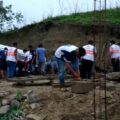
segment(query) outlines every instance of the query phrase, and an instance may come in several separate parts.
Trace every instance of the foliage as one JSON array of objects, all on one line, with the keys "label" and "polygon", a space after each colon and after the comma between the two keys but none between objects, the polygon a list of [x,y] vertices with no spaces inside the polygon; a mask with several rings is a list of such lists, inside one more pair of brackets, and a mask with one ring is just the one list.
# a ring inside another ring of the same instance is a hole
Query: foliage
[{"label": "foliage", "polygon": [[[0,116],[0,120],[13,120],[15,118],[23,115],[23,112],[22,112],[20,107],[14,106],[12,106],[8,112],[4,115],[1,117]],[[21,101],[21,100],[23,96],[21,92],[19,90],[16,94],[16,100]]]},{"label": "foliage", "polygon": [[16,108],[15,110],[15,108],[11,108],[6,114],[1,117],[0,116],[0,120],[14,120],[14,118],[18,117],[23,115],[23,113],[20,108]]},{"label": "foliage", "polygon": [[23,97],[22,93],[19,91],[16,93],[16,100],[21,101]]},{"label": "foliage", "polygon": [[3,1],[1,0],[0,1],[0,30],[1,32],[6,25],[8,29],[10,29],[16,27],[15,24],[15,23],[19,23],[22,22],[23,18],[23,15],[20,13],[14,13],[12,10],[12,5],[9,5],[4,7],[3,5]]},{"label": "foliage", "polygon": [[74,13],[70,15],[58,16],[51,19],[54,24],[54,22],[63,23],[73,23],[71,24],[75,23],[85,25],[89,25],[95,22],[95,21],[99,22],[100,21],[104,21],[102,22],[106,21],[112,24],[120,24],[120,8],[117,8],[113,9],[109,9],[105,11],[106,10],[98,11],[93,12],[95,11],[83,13]]}]

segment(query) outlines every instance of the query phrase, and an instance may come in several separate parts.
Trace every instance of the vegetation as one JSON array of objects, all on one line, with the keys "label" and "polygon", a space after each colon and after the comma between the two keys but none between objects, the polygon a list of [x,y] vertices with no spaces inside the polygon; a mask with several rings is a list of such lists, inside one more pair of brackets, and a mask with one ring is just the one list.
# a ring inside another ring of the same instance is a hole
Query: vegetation
[{"label": "vegetation", "polygon": [[[19,117],[23,115],[23,113],[20,106],[15,105],[11,107],[10,108],[10,109],[6,114],[1,117],[0,116],[0,120],[14,120],[14,118]],[[16,97],[15,97],[17,101],[21,101],[23,96],[21,92],[19,90],[16,94]]]},{"label": "vegetation", "polygon": [[3,115],[5,116],[0,117],[0,120],[14,120],[14,118],[18,117],[23,115],[23,113],[20,108],[12,108],[6,113],[8,114]]},{"label": "vegetation", "polygon": [[3,2],[4,1],[0,0],[0,32],[3,31],[5,26],[8,28],[6,29],[16,28],[15,22],[16,23],[20,23],[23,19],[23,15],[20,13],[14,13],[12,10],[12,5],[5,6],[4,7]]},{"label": "vegetation", "polygon": [[70,15],[58,16],[54,18],[49,18],[45,20],[44,21],[44,22],[47,21],[45,22],[49,21],[61,23],[75,23],[85,25],[89,25],[96,21],[100,22],[98,21],[102,20],[100,21],[106,21],[110,23],[111,24],[120,24],[120,8],[114,8],[116,9],[111,9],[104,11],[106,10],[101,11],[97,11],[93,12],[95,11],[83,13],[74,13]]}]

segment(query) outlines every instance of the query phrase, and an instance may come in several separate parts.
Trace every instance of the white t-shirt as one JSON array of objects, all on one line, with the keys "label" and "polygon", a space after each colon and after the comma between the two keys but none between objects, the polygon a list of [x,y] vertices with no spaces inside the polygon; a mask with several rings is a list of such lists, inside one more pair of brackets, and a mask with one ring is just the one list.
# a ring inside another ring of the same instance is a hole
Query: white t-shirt
[{"label": "white t-shirt", "polygon": [[114,44],[110,46],[109,51],[111,55],[111,58],[119,58],[120,56],[120,46],[115,44]]},{"label": "white t-shirt", "polygon": [[64,46],[60,46],[55,52],[55,56],[58,58],[62,58],[61,57],[64,53],[63,54],[62,50],[69,52],[70,52],[74,51],[78,49],[78,47],[74,45],[62,45]]},{"label": "white t-shirt", "polygon": [[83,56],[83,59],[87,60],[94,61],[94,53],[96,53],[96,48],[92,45],[89,44],[82,47],[84,48],[86,52],[85,56]]}]

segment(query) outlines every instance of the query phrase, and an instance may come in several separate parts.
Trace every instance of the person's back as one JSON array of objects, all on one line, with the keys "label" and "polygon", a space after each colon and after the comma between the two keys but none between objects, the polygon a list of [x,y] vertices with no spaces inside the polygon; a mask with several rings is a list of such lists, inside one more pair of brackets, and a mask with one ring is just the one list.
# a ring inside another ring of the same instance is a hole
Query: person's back
[{"label": "person's back", "polygon": [[17,42],[13,43],[12,47],[10,47],[8,48],[6,62],[7,60],[7,72],[8,78],[13,78],[15,74],[16,70],[16,65],[18,61],[18,55],[17,57],[18,52],[16,46],[17,48],[17,43],[15,43]]},{"label": "person's back", "polygon": [[80,80],[79,64],[79,60],[81,57],[81,56],[85,55],[82,53],[85,53],[85,50],[84,49],[80,47],[78,48],[77,46],[73,45],[65,45],[58,47],[56,51],[55,52],[55,57],[57,58],[58,70],[58,76],[60,83],[60,85],[64,86],[64,76],[65,68],[67,68],[70,72],[70,73],[74,78],[75,79]]},{"label": "person's back", "polygon": [[94,45],[94,42],[91,40],[89,40],[87,45],[84,45],[83,47],[85,50],[86,54],[82,57],[81,64],[81,77],[84,79],[90,79],[91,77],[92,69],[94,62],[94,60],[96,56],[96,49]]},{"label": "person's back", "polygon": [[119,45],[114,44],[112,45],[111,45],[109,50],[111,55],[111,58],[118,58],[120,53],[119,54],[119,49],[120,49]]},{"label": "person's back", "polygon": [[69,54],[73,51],[75,51],[79,48],[73,45],[64,45],[60,47],[55,51],[55,56],[58,58],[62,58],[63,56],[63,55],[68,58],[69,56],[73,57]]},{"label": "person's back", "polygon": [[120,46],[115,43],[115,41],[110,41],[110,44],[109,51],[111,59],[113,70],[115,72],[116,72],[120,71],[120,62],[119,64],[120,60],[119,62],[120,54]]},{"label": "person's back", "polygon": [[17,49],[15,47],[12,47],[8,48],[7,56],[6,60],[9,61],[17,62],[16,61],[16,55],[14,54],[17,54]]},{"label": "person's back", "polygon": [[51,63],[52,71],[51,69],[52,74],[55,74],[56,73],[58,68],[57,59],[54,54],[51,58]]},{"label": "person's back", "polygon": [[82,47],[84,48],[86,52],[85,56],[83,56],[83,59],[90,60],[90,61],[94,61],[94,54],[96,51],[96,49],[93,45],[89,44]]},{"label": "person's back", "polygon": [[5,50],[0,50],[0,60],[6,60],[6,57]]},{"label": "person's back", "polygon": [[46,56],[46,49],[44,48],[37,48],[36,52],[37,52],[38,57],[38,61],[43,62],[45,62]]},{"label": "person's back", "polygon": [[36,50],[36,59],[38,63],[39,67],[40,74],[44,75],[45,73],[45,69],[46,55],[46,50],[41,43],[38,48]]}]

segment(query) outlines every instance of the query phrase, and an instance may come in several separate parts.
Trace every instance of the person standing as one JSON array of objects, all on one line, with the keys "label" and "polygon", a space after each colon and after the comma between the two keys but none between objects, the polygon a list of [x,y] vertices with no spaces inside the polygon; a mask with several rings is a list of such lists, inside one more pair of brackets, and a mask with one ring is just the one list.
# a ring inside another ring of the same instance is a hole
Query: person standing
[{"label": "person standing", "polygon": [[17,58],[17,43],[15,43],[17,42],[13,43],[13,46],[8,48],[7,57],[6,56],[7,66],[7,74],[8,78],[13,78],[16,70]]},{"label": "person standing", "polygon": [[82,79],[91,79],[91,74],[93,65],[96,55],[96,49],[94,45],[94,42],[91,40],[89,40],[87,45],[84,45],[83,48],[84,48],[86,52],[85,56],[82,57],[81,64],[81,75]]},{"label": "person standing", "polygon": [[29,65],[28,68],[29,66],[28,70],[32,75],[35,71],[36,58],[36,54],[35,50],[34,50],[32,45],[30,45],[28,46],[31,56],[32,54],[32,58],[29,62]]},{"label": "person standing", "polygon": [[118,72],[119,70],[119,64],[120,50],[120,46],[115,43],[115,41],[110,41],[110,44],[109,51],[111,59],[113,70],[114,72]]},{"label": "person standing", "polygon": [[3,49],[5,50],[0,50],[0,71],[2,79],[7,79],[6,73],[7,69],[7,64],[6,60],[7,50],[9,49],[5,48]]},{"label": "person standing", "polygon": [[38,63],[38,67],[40,74],[41,75],[45,75],[45,69],[46,55],[46,50],[43,46],[42,44],[39,44],[38,48],[36,50],[36,60],[37,62],[35,63]]},{"label": "person standing", "polygon": [[[51,66],[51,71],[52,75],[56,74],[58,71],[57,72],[58,68],[58,65],[57,60],[54,54],[51,56],[50,62]],[[55,52],[55,51],[54,50],[54,52]]]},{"label": "person standing", "polygon": [[26,63],[27,57],[26,52],[27,54],[27,49],[23,49],[21,53],[17,52],[19,53],[18,57],[18,61],[17,65],[18,69],[18,76],[21,77],[25,75],[26,74],[26,70],[25,72],[26,68],[25,70],[26,66],[27,62]]},{"label": "person standing", "polygon": [[78,48],[77,46],[73,45],[64,45],[59,47],[58,47],[56,51],[55,52],[55,56],[57,60],[58,68],[58,78],[60,82],[60,85],[63,86],[64,86],[64,73],[65,67],[67,67],[75,79],[80,80],[79,64],[79,58],[85,54],[85,52],[83,48]]}]

